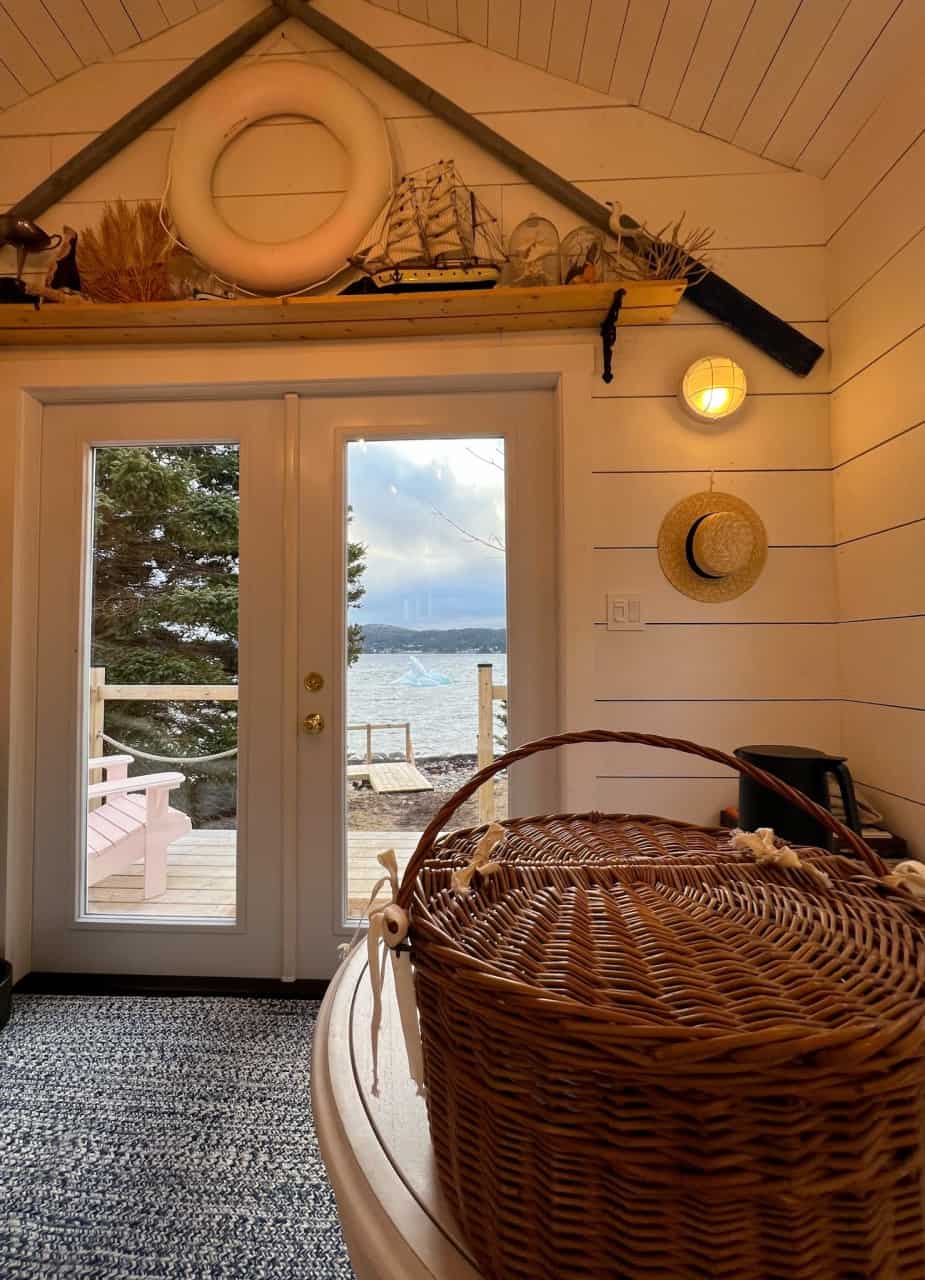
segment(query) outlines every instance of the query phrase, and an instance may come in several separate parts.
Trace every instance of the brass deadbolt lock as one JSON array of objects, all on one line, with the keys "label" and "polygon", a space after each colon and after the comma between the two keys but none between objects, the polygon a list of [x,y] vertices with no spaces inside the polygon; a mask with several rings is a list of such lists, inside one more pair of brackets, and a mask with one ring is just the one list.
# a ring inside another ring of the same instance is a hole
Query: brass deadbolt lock
[{"label": "brass deadbolt lock", "polygon": [[304,679],[304,686],[307,692],[319,692],[324,686],[324,677],[318,672],[312,671],[307,674]]},{"label": "brass deadbolt lock", "polygon": [[310,735],[317,735],[323,732],[325,725],[324,717],[319,713],[311,713],[305,717],[303,723],[304,731]]}]

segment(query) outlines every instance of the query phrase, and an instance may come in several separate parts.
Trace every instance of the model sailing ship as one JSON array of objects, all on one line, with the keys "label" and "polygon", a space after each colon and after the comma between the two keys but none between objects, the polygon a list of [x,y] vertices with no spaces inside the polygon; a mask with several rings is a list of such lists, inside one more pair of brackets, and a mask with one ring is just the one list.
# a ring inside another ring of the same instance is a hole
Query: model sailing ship
[{"label": "model sailing ship", "polygon": [[453,161],[442,161],[404,176],[372,229],[370,242],[348,260],[366,274],[345,289],[345,293],[394,293],[427,290],[492,288],[498,281],[505,258],[497,220],[461,181]]}]

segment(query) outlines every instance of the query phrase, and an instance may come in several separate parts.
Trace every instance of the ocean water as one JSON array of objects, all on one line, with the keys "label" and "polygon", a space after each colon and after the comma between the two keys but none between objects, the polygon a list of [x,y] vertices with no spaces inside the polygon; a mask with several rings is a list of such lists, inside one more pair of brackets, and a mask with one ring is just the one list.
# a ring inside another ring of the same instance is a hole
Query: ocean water
[{"label": "ocean water", "polygon": [[[407,653],[360,654],[358,662],[349,669],[347,688],[348,723],[356,724],[411,721],[414,755],[421,757],[477,753],[478,695],[477,670],[479,663],[490,662],[493,667],[493,684],[505,684],[507,679],[507,658],[505,654],[450,653],[413,655],[425,668],[448,678],[449,684],[427,687],[415,687],[397,683],[413,666]],[[376,732],[373,736],[373,752],[404,752],[404,735],[402,730]],[[360,756],[365,752],[365,733],[358,731],[348,734],[348,752]],[[496,725],[501,704],[495,702]]]}]

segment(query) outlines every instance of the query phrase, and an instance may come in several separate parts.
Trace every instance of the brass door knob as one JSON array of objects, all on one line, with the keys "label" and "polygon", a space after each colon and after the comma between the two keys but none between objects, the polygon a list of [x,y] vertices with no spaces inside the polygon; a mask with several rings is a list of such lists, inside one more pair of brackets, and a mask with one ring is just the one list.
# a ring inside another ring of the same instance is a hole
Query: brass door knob
[{"label": "brass door knob", "polygon": [[324,686],[324,678],[319,672],[313,671],[307,674],[304,678],[304,686],[307,692],[319,692]]},{"label": "brass door knob", "polygon": [[304,719],[303,724],[304,731],[308,734],[313,735],[317,735],[323,732],[325,725],[324,716],[318,712],[307,715]]}]

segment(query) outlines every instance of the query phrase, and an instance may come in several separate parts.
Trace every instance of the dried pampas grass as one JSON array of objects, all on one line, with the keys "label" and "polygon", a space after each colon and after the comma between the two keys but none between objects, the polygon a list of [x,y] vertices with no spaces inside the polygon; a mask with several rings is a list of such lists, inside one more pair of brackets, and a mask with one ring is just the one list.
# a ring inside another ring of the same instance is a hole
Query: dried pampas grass
[{"label": "dried pampas grass", "polygon": [[624,213],[616,206],[617,215],[612,224],[612,233],[616,239],[616,248],[608,251],[617,274],[624,279],[661,280],[685,278],[691,284],[698,282],[711,269],[708,251],[715,234],[712,228],[684,228],[685,213],[674,223],[669,223],[655,232]]},{"label": "dried pampas grass", "polygon": [[171,245],[170,235],[161,224],[158,204],[152,201],[142,202],[131,209],[122,199],[113,204],[107,204],[97,227],[83,231],[78,240],[77,260],[83,293],[94,301],[120,303],[168,300],[172,297],[168,268]]}]

